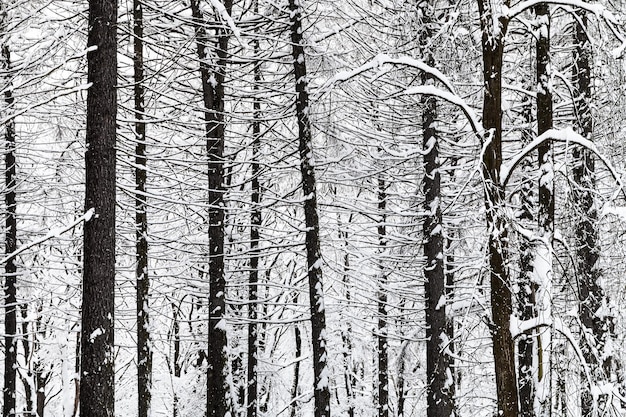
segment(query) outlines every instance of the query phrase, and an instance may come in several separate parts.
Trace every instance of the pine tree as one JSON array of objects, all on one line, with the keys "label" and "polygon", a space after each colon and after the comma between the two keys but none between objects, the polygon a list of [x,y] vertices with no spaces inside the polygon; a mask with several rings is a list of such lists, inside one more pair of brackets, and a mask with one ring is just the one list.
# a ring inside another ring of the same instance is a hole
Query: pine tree
[{"label": "pine tree", "polygon": [[117,0],[89,0],[89,19],[88,46],[94,48],[88,52],[88,81],[91,85],[87,95],[87,115],[85,164],[86,170],[85,191],[85,210],[94,209],[95,214],[84,226],[83,283],[81,345],[80,416],[85,417],[108,417],[114,414],[114,311],[115,265],[116,144],[117,84],[117,45],[116,40],[117,18]]}]

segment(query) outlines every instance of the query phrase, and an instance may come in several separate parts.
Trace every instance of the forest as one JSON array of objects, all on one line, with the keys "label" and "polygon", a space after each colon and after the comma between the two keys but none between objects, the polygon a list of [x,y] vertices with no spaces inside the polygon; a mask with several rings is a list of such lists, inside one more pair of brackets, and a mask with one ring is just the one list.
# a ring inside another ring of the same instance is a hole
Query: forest
[{"label": "forest", "polygon": [[2,285],[0,354],[2,417],[473,417],[626,416],[626,223],[626,5],[620,0],[1,0],[0,5],[0,129],[4,180],[0,186]]}]

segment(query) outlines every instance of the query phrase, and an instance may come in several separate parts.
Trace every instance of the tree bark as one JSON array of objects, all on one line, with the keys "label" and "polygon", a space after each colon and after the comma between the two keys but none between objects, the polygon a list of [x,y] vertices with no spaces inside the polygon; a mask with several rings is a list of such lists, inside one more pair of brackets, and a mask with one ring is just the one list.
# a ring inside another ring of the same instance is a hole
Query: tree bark
[{"label": "tree bark", "polygon": [[[217,60],[211,69],[207,53],[211,40],[205,28],[206,24],[200,8],[200,0],[190,0],[195,31],[203,97],[208,159],[209,239],[209,313],[207,365],[207,417],[224,417],[229,411],[229,403],[228,384],[226,379],[227,365],[227,341],[225,321],[226,304],[225,299],[226,286],[224,271],[224,222],[225,218],[224,195],[225,191],[224,180],[224,134],[225,130],[224,115],[224,87],[229,35],[224,23],[216,29],[217,44],[215,50]],[[232,0],[225,0],[223,4],[228,15],[232,10]]]},{"label": "tree bark", "polygon": [[145,110],[144,102],[145,96],[144,78],[143,37],[143,6],[141,0],[133,0],[134,92],[135,118],[135,190],[136,264],[136,304],[137,326],[137,362],[138,384],[138,417],[149,417],[151,405],[152,362],[151,339],[149,329],[149,291],[150,287],[148,269],[148,230],[146,184],[147,179],[146,138],[146,124],[144,120]]},{"label": "tree bark", "polygon": [[87,118],[86,137],[87,149],[85,154],[86,180],[85,210],[95,208],[95,214],[84,226],[83,289],[82,307],[80,408],[80,417],[109,417],[114,415],[114,311],[115,265],[116,139],[116,99],[117,55],[116,35],[117,21],[117,0],[89,0],[88,47],[98,47],[88,52],[88,81],[91,85],[87,95]]},{"label": "tree bark", "polygon": [[298,136],[299,150],[306,232],[305,240],[307,260],[312,336],[313,352],[314,398],[315,406],[314,417],[330,417],[331,413],[330,405],[329,372],[327,365],[326,317],[325,312],[320,249],[320,231],[317,207],[317,198],[315,169],[313,165],[312,135],[309,114],[310,105],[309,100],[306,64],[302,33],[302,1],[289,0],[291,27],[292,54],[294,69],[296,97],[295,103],[298,126]]},{"label": "tree bark", "polygon": [[[443,224],[441,206],[441,182],[439,148],[436,128],[437,110],[437,100],[433,97],[423,97],[422,101],[423,109],[422,120],[424,159],[424,175],[422,184],[425,197],[424,208],[426,214],[423,225],[423,247],[425,259],[424,273],[425,281],[426,315],[426,323],[427,401],[427,417],[450,417],[454,411],[454,400],[455,388],[453,378],[452,359],[447,351],[451,340],[451,322],[446,314],[447,294],[446,275],[444,267],[444,247]],[[425,17],[425,27],[421,35],[425,42],[431,37],[429,25],[430,19]],[[435,81],[429,74],[423,73],[422,82],[427,86]],[[427,51],[425,62],[433,68],[435,64],[432,54]],[[429,16],[430,10],[423,14]]]},{"label": "tree bark", "polygon": [[[539,269],[535,271],[535,281],[539,283],[536,293],[536,310],[542,322],[551,321],[552,317],[552,246],[554,230],[554,217],[555,203],[553,185],[553,173],[552,142],[547,141],[538,147],[539,180],[538,195],[539,199],[538,216],[539,231],[541,240],[537,244],[539,249],[535,251],[534,268]],[[534,7],[538,27],[536,45],[537,111],[538,136],[553,128],[553,113],[552,96],[550,88],[550,12],[548,3],[541,3]],[[552,413],[552,333],[550,328],[545,328],[540,331],[537,338],[538,365],[537,376],[537,395],[539,407],[538,411],[541,416],[549,417]]]},{"label": "tree bark", "polygon": [[[251,170],[252,178],[251,185],[252,189],[251,204],[252,204],[250,238],[250,264],[248,306],[249,310],[247,370],[247,417],[256,417],[258,413],[258,362],[257,358],[258,352],[258,333],[257,329],[258,309],[259,255],[260,228],[262,223],[260,201],[261,203],[261,192],[259,179],[260,171],[260,166],[261,106],[258,94],[261,80],[261,64],[259,60],[254,65],[254,82],[253,89],[255,94],[253,101],[253,122],[252,159]],[[260,49],[260,42],[258,36],[253,42],[254,55],[259,57]],[[254,1],[254,15],[258,17],[258,1]]]},{"label": "tree bark", "polygon": [[[518,385],[521,417],[535,417],[535,410],[534,403],[536,395],[536,366],[535,361],[536,331],[532,329],[519,336],[518,342]],[[535,296],[537,284],[533,279],[533,264],[534,254],[532,241],[522,235],[520,245],[519,273],[517,303],[519,318],[523,321],[532,319],[536,317],[536,305]],[[520,196],[520,209],[516,220],[521,223],[529,224],[537,220],[534,212],[533,185],[529,175],[535,169],[530,158],[526,158],[519,164],[523,177]],[[522,115],[524,122],[528,127],[522,132],[522,147],[528,144],[534,139],[533,124],[533,108],[531,99],[527,98],[523,103]]]},{"label": "tree bark", "polygon": [[[28,333],[28,304],[20,304],[21,322],[21,335],[22,347],[24,354],[24,360],[26,367],[26,376],[20,372],[20,378],[24,387],[25,405],[24,417],[35,417],[35,410],[33,410],[33,373],[31,357],[31,345]],[[36,331],[33,339],[32,348],[35,349],[36,337]]]},{"label": "tree bark", "polygon": [[[388,368],[389,356],[388,358],[387,321],[387,273],[383,258],[384,257],[387,244],[386,227],[387,215],[386,217],[387,203],[386,182],[380,173],[378,179],[378,212],[380,219],[377,227],[379,252],[378,268],[379,272],[377,303],[378,311],[377,337],[378,349],[378,406],[378,417],[389,417],[389,372]],[[383,151],[379,148],[379,153]]]},{"label": "tree bark", "polygon": [[[3,412],[3,417],[8,417],[16,413],[16,393],[17,345],[16,341],[17,323],[17,305],[16,294],[17,266],[13,257],[4,264],[4,303],[5,307],[4,328],[4,348],[5,352],[4,361]],[[5,223],[5,255],[17,251],[16,191],[16,161],[15,154],[16,138],[15,119],[11,118],[5,124],[5,182],[6,190],[4,195],[6,212]],[[5,118],[10,112],[14,103],[14,99],[11,86],[10,76],[7,75],[4,95],[5,111]],[[11,55],[9,47],[5,42],[2,46],[2,69],[8,75],[11,68]],[[6,28],[7,11],[4,4],[1,11],[2,15],[2,29]]]},{"label": "tree bark", "polygon": [[[497,399],[497,414],[503,417],[516,417],[519,409],[513,338],[510,329],[510,319],[513,311],[510,276],[507,269],[508,255],[508,235],[504,209],[504,188],[500,180],[500,170],[502,163],[502,73],[504,38],[508,25],[508,18],[504,16],[494,17],[499,15],[495,4],[486,0],[478,0],[478,6],[482,32],[483,79],[484,83],[483,106],[483,127],[486,135],[482,160],[488,240],[489,272],[490,276],[492,320],[491,327],[494,358]],[[504,5],[509,6],[509,2],[505,0]]]},{"label": "tree bark", "polygon": [[[291,392],[291,410],[290,417],[297,417],[298,403],[298,399],[300,388],[299,389],[300,371],[300,366],[302,354],[302,341],[300,329],[297,323],[294,326],[295,356],[294,373],[294,377]],[[294,305],[297,305],[298,301],[298,293],[294,297]]]},{"label": "tree bark", "polygon": [[[597,228],[598,215],[593,192],[595,188],[595,162],[592,153],[586,148],[575,147],[573,151],[574,164],[573,179],[575,186],[572,197],[577,207],[576,238],[576,269],[578,281],[579,312],[581,324],[581,348],[584,358],[588,365],[593,379],[592,383],[600,385],[606,380],[602,361],[604,344],[609,336],[607,330],[611,325],[605,321],[609,317],[600,317],[595,314],[605,301],[606,296],[600,284],[601,272],[597,263],[600,251]],[[574,34],[575,47],[574,52],[573,82],[574,86],[574,107],[578,132],[586,139],[593,140],[593,121],[591,111],[592,88],[591,79],[592,48],[587,33],[588,19],[585,11],[577,10],[576,14]],[[583,373],[581,387],[581,409],[583,417],[593,416],[599,402],[594,401],[585,375]]]},{"label": "tree bark", "polygon": [[[173,374],[176,379],[180,378],[182,370],[180,359],[180,346],[181,342],[179,317],[180,307],[173,303],[171,304],[173,315],[172,322],[173,332],[173,341],[174,349],[172,361],[173,363]],[[175,387],[173,395],[173,417],[178,417],[179,413],[179,400],[176,388]]]}]

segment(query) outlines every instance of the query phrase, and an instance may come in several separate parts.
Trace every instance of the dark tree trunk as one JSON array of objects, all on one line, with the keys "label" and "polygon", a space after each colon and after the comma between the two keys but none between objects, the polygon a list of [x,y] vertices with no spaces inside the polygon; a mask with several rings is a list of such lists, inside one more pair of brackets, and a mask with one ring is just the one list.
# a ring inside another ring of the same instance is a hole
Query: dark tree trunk
[{"label": "dark tree trunk", "polygon": [[[537,244],[544,249],[534,254],[538,258],[535,263],[544,262],[548,264],[541,273],[550,275],[540,277],[535,272],[536,280],[541,283],[537,289],[537,313],[546,318],[551,318],[551,293],[550,289],[552,276],[552,259],[551,255],[554,226],[554,214],[555,204],[553,186],[553,170],[552,147],[551,142],[547,141],[538,147],[539,180],[538,195],[539,199],[538,216],[538,224],[542,242]],[[538,24],[536,47],[537,79],[537,114],[538,136],[553,128],[553,115],[552,96],[549,83],[550,75],[550,11],[547,3],[541,3],[535,7],[536,20]],[[550,329],[543,329],[537,337],[538,367],[537,371],[539,411],[542,417],[549,417],[552,412],[552,383],[551,360],[552,342]]]},{"label": "dark tree trunk", "polygon": [[[261,203],[261,192],[259,179],[260,171],[261,107],[260,99],[258,95],[261,79],[261,64],[259,60],[254,65],[253,73],[254,77],[253,91],[256,93],[253,100],[253,120],[252,131],[253,131],[251,172],[252,176],[251,186],[252,190],[251,202],[252,206],[251,214],[250,245],[250,266],[248,304],[249,312],[247,366],[247,417],[257,417],[258,411],[258,331],[257,327],[258,313],[258,292],[259,270],[259,251],[260,229],[262,223],[260,201]],[[260,42],[258,36],[253,43],[255,58],[260,55]],[[258,1],[254,1],[254,15],[258,17]]]},{"label": "dark tree trunk", "polygon": [[[597,227],[598,215],[594,202],[595,176],[595,162],[592,153],[587,149],[578,147],[573,150],[574,163],[573,176],[575,186],[572,197],[577,208],[576,229],[576,269],[578,281],[579,313],[582,326],[581,333],[581,349],[591,372],[594,384],[601,385],[606,379],[601,359],[605,343],[609,335],[607,331],[611,326],[606,321],[609,317],[600,317],[595,314],[602,305],[606,297],[600,284],[601,273],[598,264],[600,248],[598,241]],[[574,83],[574,105],[577,129],[579,133],[588,140],[593,140],[593,121],[591,111],[592,86],[591,81],[592,47],[587,35],[588,19],[585,11],[576,11],[574,42],[575,42],[573,75]],[[596,405],[586,379],[583,373],[581,400],[582,417],[587,417],[592,415]]]},{"label": "dark tree trunk", "polygon": [[[348,417],[355,417],[355,395],[356,377],[353,362],[352,330],[351,321],[346,319],[342,328],[341,335],[343,347],[344,375],[344,382],[346,391],[347,403],[347,409]],[[341,231],[341,221],[339,227],[339,238],[344,241],[343,268],[342,281],[345,291],[346,311],[350,306],[352,297],[351,292],[351,285],[349,273],[350,269],[349,240],[349,233],[346,231]],[[351,213],[348,219],[348,225],[352,222],[353,215]],[[332,193],[336,196],[336,188],[334,188]]]},{"label": "dark tree trunk", "polygon": [[[16,285],[17,269],[14,258],[10,258],[4,265],[4,302],[5,306],[4,329],[4,346],[5,350],[4,365],[3,410],[3,417],[8,417],[16,413],[16,391],[17,347],[16,340],[17,322]],[[5,184],[6,188],[5,195],[5,207],[6,211],[5,224],[5,255],[11,254],[17,250],[16,192],[16,163],[15,152],[16,138],[15,121],[12,117],[5,124]],[[5,43],[2,47],[2,68],[8,74],[11,69],[11,59],[9,46]],[[6,108],[5,117],[12,109],[14,101],[11,87],[8,83],[5,87],[4,100]],[[6,22],[2,21],[2,26],[6,27]],[[7,76],[7,83],[10,82]]]},{"label": "dark tree trunk", "polygon": [[81,352],[80,417],[108,417],[114,415],[114,309],[115,263],[116,139],[116,96],[117,58],[116,31],[117,25],[117,0],[89,0],[88,46],[98,47],[88,53],[88,82],[92,84],[87,94],[87,115],[85,164],[86,168],[86,189],[85,210],[95,208],[95,215],[84,224],[83,292],[82,307]]},{"label": "dark tree trunk", "polygon": [[[33,377],[33,365],[31,359],[31,346],[28,329],[28,323],[27,319],[28,315],[28,304],[20,304],[21,321],[21,336],[22,346],[24,353],[24,360],[26,367],[26,376],[20,372],[20,375],[24,389],[25,401],[25,406],[24,417],[36,417],[33,408]],[[36,337],[36,332],[33,341],[32,348],[35,349]]]},{"label": "dark tree trunk", "polygon": [[301,3],[294,0],[289,0],[289,5],[291,24],[291,37],[296,93],[296,113],[298,124],[298,133],[299,149],[306,232],[305,241],[307,257],[313,353],[314,395],[314,417],[331,417],[330,402],[329,375],[327,364],[326,319],[325,315],[324,298],[321,263],[319,222],[317,208],[317,196],[315,170],[313,164],[312,134],[309,116],[310,105],[308,91],[307,72],[302,33],[302,8]]},{"label": "dark tree trunk", "polygon": [[[520,417],[535,417],[534,401],[536,394],[535,378],[536,374],[536,366],[534,362],[535,354],[535,342],[536,334],[535,330],[530,330],[519,336],[518,347],[518,381],[520,405]],[[522,236],[520,244],[520,271],[518,284],[519,292],[517,296],[519,320],[529,320],[536,317],[535,299],[536,285],[533,279],[533,242]],[[525,158],[520,164],[520,168],[524,176],[521,190],[520,201],[521,207],[516,221],[528,224],[536,220],[533,211],[534,202],[533,195],[533,183],[529,177],[534,168],[530,158]],[[533,121],[532,103],[530,97],[523,102],[523,118],[528,127],[523,131],[522,144],[527,145],[533,140],[534,134],[532,127]]]},{"label": "dark tree trunk", "polygon": [[[50,371],[46,372],[40,358],[39,357],[33,365],[34,370],[36,394],[36,412],[37,417],[44,417],[45,406],[47,398],[46,391],[47,384],[52,375]],[[46,324],[42,324],[42,307],[40,304],[36,321],[35,334],[33,340],[33,348],[35,351],[39,351],[39,343],[38,339],[39,335],[44,335],[46,331],[45,328]]]},{"label": "dark tree trunk", "polygon": [[[483,99],[483,126],[486,140],[482,163],[482,172],[484,180],[486,215],[488,238],[489,271],[490,275],[492,319],[491,327],[495,370],[498,415],[505,417],[517,417],[519,409],[513,338],[510,329],[510,319],[513,311],[510,276],[507,268],[508,256],[508,235],[504,209],[504,188],[500,180],[500,170],[502,163],[502,73],[504,38],[508,24],[507,18],[503,16],[496,18],[499,14],[492,2],[485,0],[478,0],[479,15],[481,20],[484,92]],[[509,6],[508,0],[504,5]]]},{"label": "dark tree trunk", "polygon": [[143,35],[143,6],[141,0],[133,0],[134,78],[135,132],[136,145],[135,156],[135,180],[136,184],[135,205],[136,247],[136,293],[137,339],[138,407],[138,417],[149,417],[151,404],[152,358],[151,345],[149,329],[149,289],[148,258],[148,244],[147,237],[148,231],[146,185],[147,178],[146,139],[146,124],[144,120],[145,111],[144,102],[145,97],[144,78]]},{"label": "dark tree trunk", "polygon": [[[224,207],[224,134],[225,130],[224,117],[224,86],[229,37],[226,27],[221,26],[216,29],[217,44],[215,48],[217,59],[212,69],[209,63],[206,50],[211,46],[211,40],[205,28],[206,24],[200,8],[200,0],[191,0],[191,8],[194,21],[203,97],[206,132],[208,161],[209,237],[209,313],[207,365],[207,417],[223,417],[229,412],[228,387],[226,377],[228,357],[226,353],[227,343],[226,328],[224,319],[226,310],[225,296],[226,288],[224,269],[224,222],[225,218]],[[232,12],[232,0],[225,0],[223,4],[228,14]]]},{"label": "dark tree trunk", "polygon": [[[426,335],[427,417],[450,417],[454,411],[454,400],[455,388],[453,378],[452,359],[449,354],[450,344],[452,339],[451,328],[452,323],[446,314],[447,295],[448,289],[446,272],[444,266],[444,247],[443,224],[441,205],[441,167],[439,153],[439,145],[435,126],[438,114],[437,100],[433,97],[422,97],[423,112],[422,117],[424,159],[424,175],[422,184],[425,198],[424,203],[425,216],[423,226],[423,247],[425,259],[424,271],[426,307]],[[426,44],[432,36],[431,29],[432,25],[430,5],[426,4],[424,8],[424,26],[421,34],[422,44]],[[431,52],[426,51],[424,60],[429,66],[434,67],[435,61]],[[434,84],[434,79],[430,74],[424,73],[421,78],[424,85]]]},{"label": "dark tree trunk", "polygon": [[[291,410],[290,417],[296,417],[298,408],[299,385],[300,375],[300,366],[302,354],[302,341],[300,329],[296,323],[294,329],[295,353],[294,376],[291,395],[292,399],[291,404]],[[296,294],[294,298],[294,305],[297,305],[298,301],[298,295]]]},{"label": "dark tree trunk", "polygon": [[[173,334],[173,341],[174,349],[172,363],[173,361],[173,373],[175,378],[180,378],[182,370],[180,360],[180,345],[181,341],[180,336],[179,309],[179,307],[174,303],[172,303],[173,321],[172,328]],[[174,390],[173,401],[173,417],[178,417],[179,413],[179,400],[178,395],[176,390]]]},{"label": "dark tree trunk", "polygon": [[[379,255],[378,265],[379,273],[377,304],[378,310],[377,340],[378,346],[378,378],[377,382],[378,386],[378,417],[389,417],[389,383],[387,325],[387,272],[385,267],[383,258],[387,244],[386,227],[386,222],[387,218],[386,213],[387,198],[385,181],[380,173],[378,180],[378,211],[380,218],[377,228],[378,237]],[[379,147],[379,152],[383,151]]]}]

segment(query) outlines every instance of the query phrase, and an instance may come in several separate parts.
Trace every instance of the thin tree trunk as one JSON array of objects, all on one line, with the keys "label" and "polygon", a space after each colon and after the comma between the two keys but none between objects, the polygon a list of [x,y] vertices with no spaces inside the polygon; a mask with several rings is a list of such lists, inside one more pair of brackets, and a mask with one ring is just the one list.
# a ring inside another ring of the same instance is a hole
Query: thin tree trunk
[{"label": "thin tree trunk", "polygon": [[95,215],[84,224],[83,291],[82,307],[81,352],[80,417],[108,417],[114,414],[114,310],[115,264],[116,140],[116,99],[117,55],[116,35],[117,21],[117,0],[89,0],[88,47],[97,46],[87,54],[88,68],[88,81],[91,85],[87,97],[87,118],[86,137],[87,149],[85,153],[86,183],[85,211],[94,207]]},{"label": "thin tree trunk", "polygon": [[[251,169],[252,179],[251,183],[252,191],[251,201],[252,207],[251,213],[250,246],[250,264],[248,306],[249,312],[247,370],[247,417],[258,417],[258,331],[257,327],[258,313],[259,250],[260,230],[262,223],[262,216],[260,204],[261,198],[261,192],[259,179],[260,169],[261,103],[258,95],[261,79],[261,64],[258,60],[254,65],[253,71],[254,79],[253,91],[256,93],[253,100],[253,123],[252,160]],[[260,53],[260,41],[257,36],[253,41],[254,56],[258,57]],[[253,14],[259,16],[258,1],[254,0]]]},{"label": "thin tree trunk", "polygon": [[386,207],[387,203],[386,184],[382,174],[379,174],[378,183],[378,212],[380,216],[380,220],[377,227],[378,237],[378,244],[380,253],[378,262],[379,276],[377,301],[378,313],[377,337],[378,347],[378,406],[378,417],[389,417],[389,375],[388,364],[389,360],[388,355],[387,324],[387,272],[385,267],[383,258],[387,244],[386,227]]},{"label": "thin tree trunk", "polygon": [[[16,288],[17,268],[13,257],[4,264],[4,302],[5,306],[4,329],[4,346],[5,350],[4,365],[3,410],[3,417],[8,417],[16,412],[16,373],[17,347],[16,342],[17,320]],[[4,125],[5,133],[4,137],[5,141],[5,207],[6,211],[5,224],[5,255],[17,251],[16,191],[16,161],[15,154],[16,138],[15,121],[12,117]],[[11,86],[10,76],[7,75],[5,88],[4,99],[6,108],[5,117],[9,114],[14,104],[14,100]],[[4,72],[8,74],[11,69],[11,59],[10,50],[8,44],[2,44],[2,65]],[[3,20],[1,24],[3,28],[7,27],[5,4],[1,11]]]},{"label": "thin tree trunk", "polygon": [[299,149],[306,232],[305,241],[307,257],[310,307],[313,351],[314,397],[314,417],[330,417],[331,413],[330,405],[329,372],[327,365],[326,316],[325,312],[320,249],[320,232],[317,208],[317,196],[315,171],[313,163],[312,135],[309,114],[310,107],[308,90],[307,71],[302,33],[302,1],[289,0],[291,28],[292,55],[293,59],[296,93],[296,113],[298,124],[298,133]]},{"label": "thin tree trunk", "polygon": [[[22,322],[21,323],[21,336],[22,346],[24,353],[24,360],[26,367],[26,376],[20,372],[20,375],[24,389],[25,401],[25,406],[24,417],[35,417],[33,406],[33,373],[31,355],[31,345],[28,334],[28,304],[20,304],[20,310]],[[33,340],[32,348],[35,348],[35,340]]]},{"label": "thin tree trunk", "polygon": [[[294,377],[291,393],[291,410],[290,417],[296,417],[299,407],[298,402],[299,390],[300,370],[300,366],[302,354],[302,341],[300,329],[297,323],[294,327],[295,352]],[[297,305],[298,301],[298,293],[294,297],[294,305]]]},{"label": "thin tree trunk", "polygon": [[[179,307],[174,303],[172,303],[173,321],[173,336],[174,340],[173,365],[173,374],[177,381],[180,378],[182,369],[180,362],[180,345],[181,341],[180,336],[179,311]],[[178,417],[179,413],[179,400],[177,392],[177,388],[175,386],[173,396],[173,417]]]},{"label": "thin tree trunk", "polygon": [[136,145],[135,152],[135,180],[136,184],[135,205],[136,247],[136,293],[137,339],[138,407],[138,417],[149,417],[151,405],[152,365],[151,339],[149,329],[149,300],[148,243],[147,238],[148,230],[146,184],[147,179],[146,138],[146,124],[144,120],[145,108],[144,103],[145,97],[144,76],[143,39],[143,6],[141,0],[133,0],[134,78],[135,132]]},{"label": "thin tree trunk", "polygon": [[[518,346],[518,382],[520,402],[520,417],[535,417],[534,401],[536,396],[536,384],[535,344],[536,332],[532,328],[519,337]],[[524,321],[533,319],[536,315],[536,303],[535,299],[536,283],[533,279],[533,262],[534,254],[532,241],[522,236],[520,244],[520,271],[518,283],[519,291],[517,297],[519,318]],[[529,177],[534,168],[530,158],[526,158],[519,164],[524,176],[520,196],[520,209],[516,221],[530,223],[536,220],[533,214],[533,184]],[[529,98],[523,102],[523,118],[528,127],[523,130],[522,145],[528,145],[535,135],[532,129],[533,121],[532,102]]]},{"label": "thin tree trunk", "polygon": [[[535,254],[534,269],[534,281],[538,283],[536,294],[537,314],[541,322],[548,322],[552,320],[552,246],[554,226],[554,213],[555,205],[553,183],[554,176],[552,154],[552,146],[551,142],[546,142],[538,147],[539,179],[539,187],[538,194],[539,198],[538,221],[540,237]],[[553,128],[553,115],[552,96],[549,83],[550,75],[550,11],[547,3],[540,3],[535,8],[536,19],[538,26],[536,47],[537,75],[537,114],[538,136]],[[552,333],[550,327],[540,330],[537,340],[538,363],[537,384],[538,414],[544,417],[549,417],[552,413],[552,365],[551,361],[552,353]]]},{"label": "thin tree trunk", "polygon": [[[510,277],[507,269],[508,255],[508,234],[504,211],[504,188],[500,181],[500,170],[502,163],[502,73],[504,38],[508,25],[508,17],[499,15],[497,6],[486,0],[478,0],[479,15],[481,20],[484,93],[483,98],[483,128],[487,136],[482,161],[482,171],[484,182],[486,215],[488,236],[488,249],[491,291],[492,326],[491,327],[494,358],[498,415],[505,417],[517,417],[519,409],[513,338],[510,329],[510,321],[513,310]],[[504,5],[509,6],[509,2],[505,0]]]},{"label": "thin tree trunk", "polygon": [[[347,403],[347,409],[348,417],[355,417],[355,395],[356,377],[353,364],[352,328],[350,319],[345,319],[342,328],[341,335],[343,347],[344,375],[344,382],[346,391]],[[348,250],[349,235],[347,231],[341,231],[341,220],[339,225],[339,238],[343,240],[344,244],[343,265],[343,273],[342,281],[345,291],[346,309],[349,309],[351,302],[351,286],[349,273],[350,269],[350,258]],[[352,222],[353,215],[351,213],[348,219],[348,225]],[[336,188],[334,188],[333,192],[336,197]]]},{"label": "thin tree trunk", "polygon": [[[216,29],[217,44],[216,49],[217,60],[211,69],[206,51],[212,41],[205,28],[206,24],[200,8],[200,0],[190,0],[197,45],[197,52],[200,68],[206,132],[208,161],[209,237],[209,313],[207,365],[207,417],[223,417],[230,412],[227,376],[227,341],[225,320],[226,306],[225,299],[226,287],[224,271],[224,222],[225,218],[224,197],[224,142],[225,138],[224,109],[224,87],[229,35],[224,25]],[[228,15],[232,10],[232,0],[225,0],[223,4]]]},{"label": "thin tree trunk", "polygon": [[[44,417],[45,406],[47,398],[46,393],[46,386],[52,375],[50,371],[44,373],[44,367],[39,357],[33,365],[35,376],[36,400],[36,412],[37,417]],[[42,326],[42,307],[40,304],[38,311],[38,315],[36,321],[36,325],[35,334],[33,340],[33,348],[35,351],[39,351],[39,343],[38,339],[39,335],[45,334],[44,324]]]}]

